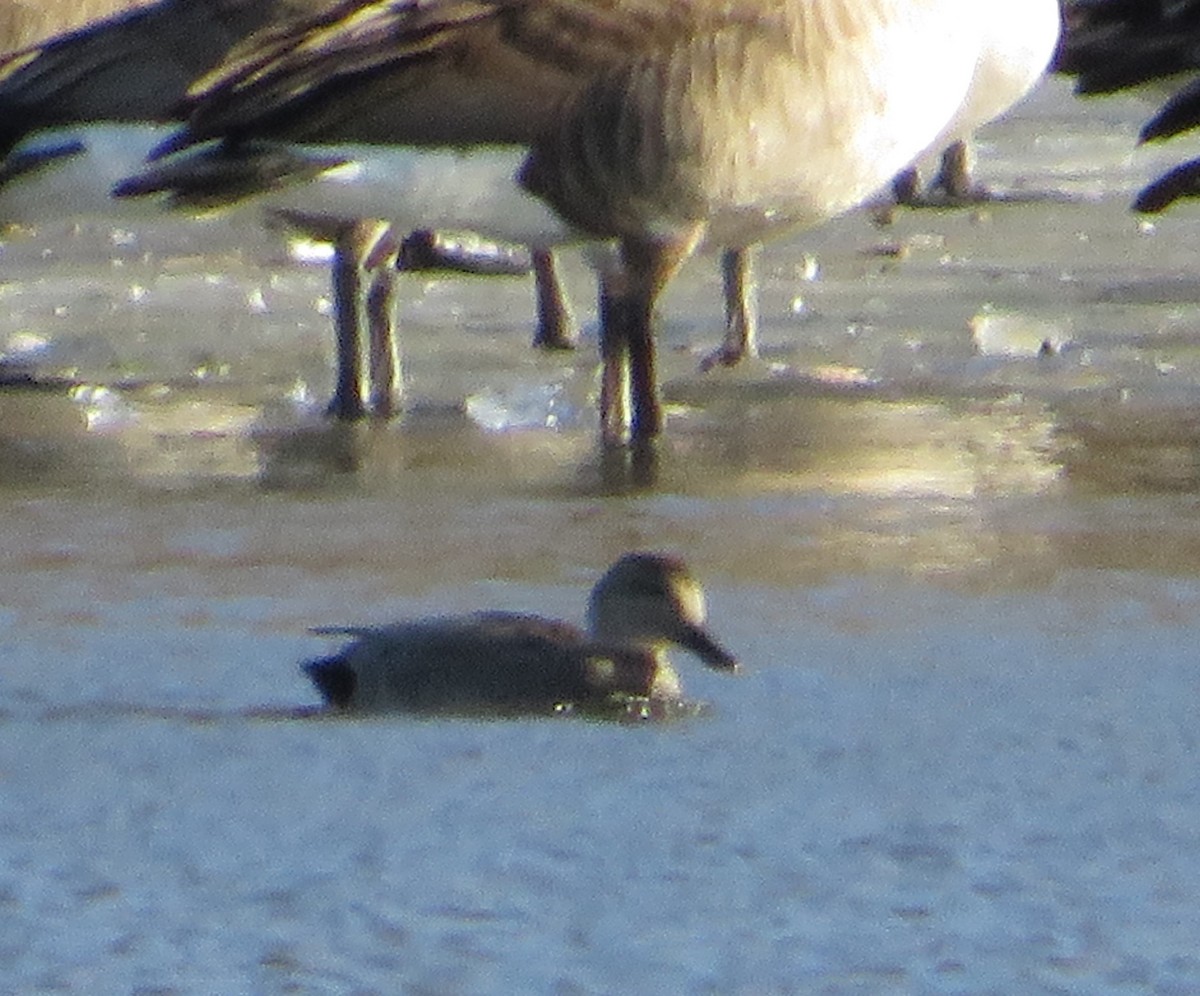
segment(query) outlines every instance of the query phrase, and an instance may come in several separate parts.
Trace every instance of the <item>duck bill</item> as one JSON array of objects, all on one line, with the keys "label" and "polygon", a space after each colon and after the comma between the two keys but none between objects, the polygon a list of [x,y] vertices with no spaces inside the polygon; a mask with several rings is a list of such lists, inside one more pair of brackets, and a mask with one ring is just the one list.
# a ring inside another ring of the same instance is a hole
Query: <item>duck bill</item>
[{"label": "duck bill", "polygon": [[698,627],[687,627],[679,636],[677,641],[680,646],[694,653],[709,667],[720,670],[736,671],[740,668],[736,658],[712,638],[705,629]]}]

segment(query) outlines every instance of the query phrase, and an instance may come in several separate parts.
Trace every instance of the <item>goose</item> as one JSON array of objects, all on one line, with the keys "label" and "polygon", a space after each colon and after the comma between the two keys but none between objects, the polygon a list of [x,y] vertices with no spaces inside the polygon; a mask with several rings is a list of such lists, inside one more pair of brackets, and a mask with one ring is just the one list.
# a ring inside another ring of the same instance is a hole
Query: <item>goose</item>
[{"label": "goose", "polygon": [[470,712],[492,710],[538,713],[597,707],[630,699],[676,702],[682,694],[679,678],[665,655],[669,644],[688,649],[714,670],[737,671],[739,663],[706,630],[704,592],[681,558],[656,552],[630,552],[618,559],[596,583],[589,600],[586,632],[570,624],[535,615],[488,611],[463,616],[423,618],[381,627],[321,627],[314,633],[352,637],[352,641],[335,655],[306,662],[302,666],[330,708],[355,712],[422,711]]},{"label": "goose", "polygon": [[[914,162],[891,180],[892,195],[897,203],[908,207],[962,203],[986,197],[984,189],[973,181],[968,137],[983,125],[1001,116],[1032,89],[1046,72],[1058,40],[1061,20],[1058,0],[1017,0],[987,16],[980,52],[966,96],[955,115],[925,152],[941,150],[939,169],[929,187],[936,197],[930,199],[921,194],[919,168]],[[752,246],[742,250],[725,250],[721,258],[726,310],[726,330],[722,345],[701,360],[702,372],[718,365],[731,366],[758,355],[757,339],[758,315],[754,292],[755,253]]]},{"label": "goose", "polygon": [[217,138],[230,145],[264,139],[320,144],[359,142],[409,147],[419,196],[393,210],[437,226],[441,207],[453,217],[464,209],[448,194],[428,199],[439,172],[453,189],[459,165],[491,171],[491,185],[508,190],[513,211],[476,220],[477,230],[546,247],[579,239],[606,247],[595,256],[601,283],[600,435],[605,444],[649,443],[663,430],[650,316],[664,286],[697,248],[741,252],[766,239],[813,226],[864,201],[930,144],[960,107],[975,71],[986,6],[949,0],[437,0],[427,3],[350,0],[309,19],[275,24],[242,44],[192,90],[187,124],[163,155]]},{"label": "goose", "polygon": [[[983,41],[974,73],[965,98],[957,111],[928,149],[940,153],[940,167],[929,188],[950,204],[979,198],[984,194],[972,178],[968,138],[983,125],[1001,116],[1028,93],[1046,73],[1056,49],[1061,29],[1061,13],[1058,0],[1014,0],[1002,7],[997,7],[985,21]],[[921,204],[917,167],[913,166],[901,172],[893,181],[892,190],[899,203],[914,206]]]},{"label": "goose", "polygon": [[[0,222],[34,224],[59,217],[136,216],[138,211],[110,199],[112,186],[138,170],[150,150],[166,138],[152,123],[168,121],[191,80],[214,65],[230,46],[276,19],[298,16],[321,6],[320,0],[113,0],[93,3],[45,4],[37,20],[12,18],[12,30],[0,39],[0,112],[0,184]],[[333,243],[334,322],[337,339],[336,387],[327,411],[340,420],[395,413],[401,383],[392,317],[393,273],[398,260],[411,259],[412,240],[401,240],[386,223],[348,214],[342,217],[313,214],[300,194],[279,210],[294,225]],[[551,256],[536,252],[531,260],[537,286],[538,318],[535,345],[551,348],[569,345],[570,318]],[[368,390],[363,387],[361,338],[369,341]],[[518,272],[523,266],[495,266],[496,272]],[[108,15],[85,23],[84,12]],[[65,32],[54,35],[56,13]],[[142,215],[153,219],[159,212],[146,208]]]}]

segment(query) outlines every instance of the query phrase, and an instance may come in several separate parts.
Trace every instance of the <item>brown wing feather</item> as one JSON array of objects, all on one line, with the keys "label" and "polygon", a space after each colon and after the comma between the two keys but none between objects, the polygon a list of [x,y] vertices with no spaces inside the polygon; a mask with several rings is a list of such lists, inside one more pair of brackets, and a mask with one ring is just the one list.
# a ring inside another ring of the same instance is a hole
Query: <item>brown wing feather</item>
[{"label": "brown wing feather", "polygon": [[[656,48],[668,47],[690,36],[702,16],[716,17],[723,5],[674,0],[362,0],[334,4],[318,16],[275,25],[248,40],[191,90],[190,142],[220,135],[254,134],[296,140],[469,144],[483,142],[528,142],[546,132],[563,103],[580,94],[597,76]],[[351,102],[355,113],[346,116],[343,102]]]}]

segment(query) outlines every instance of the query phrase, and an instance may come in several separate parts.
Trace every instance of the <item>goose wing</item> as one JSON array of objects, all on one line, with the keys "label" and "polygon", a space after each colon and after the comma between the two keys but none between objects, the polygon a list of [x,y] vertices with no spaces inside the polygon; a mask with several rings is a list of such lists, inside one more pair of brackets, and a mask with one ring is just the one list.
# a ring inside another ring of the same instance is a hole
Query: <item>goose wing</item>
[{"label": "goose wing", "polygon": [[[562,103],[579,94],[597,77],[641,54],[692,38],[701,20],[745,16],[726,13],[736,5],[684,0],[342,0],[311,16],[274,24],[238,45],[218,67],[194,84],[182,110],[189,115],[188,133],[176,147],[218,136],[266,135],[300,141],[349,142],[403,141],[413,144],[527,143],[547,131]],[[344,114],[345,100],[353,103],[353,114]]]},{"label": "goose wing", "polygon": [[122,11],[0,58],[0,132],[6,145],[18,140],[26,131],[93,120],[155,121],[169,120],[191,81],[217,63],[232,45],[277,17],[293,17],[312,3],[305,0],[171,0],[139,5],[126,0]]}]

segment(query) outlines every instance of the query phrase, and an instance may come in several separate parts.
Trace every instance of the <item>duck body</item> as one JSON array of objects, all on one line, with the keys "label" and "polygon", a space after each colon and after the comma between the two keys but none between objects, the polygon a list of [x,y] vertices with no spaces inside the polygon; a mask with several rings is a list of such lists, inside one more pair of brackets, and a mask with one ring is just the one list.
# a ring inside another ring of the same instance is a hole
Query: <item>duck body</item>
[{"label": "duck body", "polygon": [[596,585],[589,606],[589,630],[535,615],[487,611],[461,616],[420,619],[379,627],[322,627],[313,632],[352,638],[338,654],[307,662],[302,667],[330,707],[349,712],[510,712],[544,714],[568,709],[597,707],[629,700],[678,701],[682,693],[680,679],[664,653],[670,642],[688,649],[713,668],[736,671],[737,663],[705,630],[703,594],[679,559],[659,554],[633,553],[619,559]]},{"label": "duck body", "polygon": [[615,695],[672,700],[680,695],[680,683],[672,667],[649,650],[601,645],[572,625],[531,615],[483,612],[464,617],[416,621],[379,628],[325,628],[318,632],[351,636],[355,640],[340,654],[308,663],[304,668],[327,702],[335,707],[357,711],[472,711],[486,709],[523,712],[550,712],[565,707],[604,701]]}]

